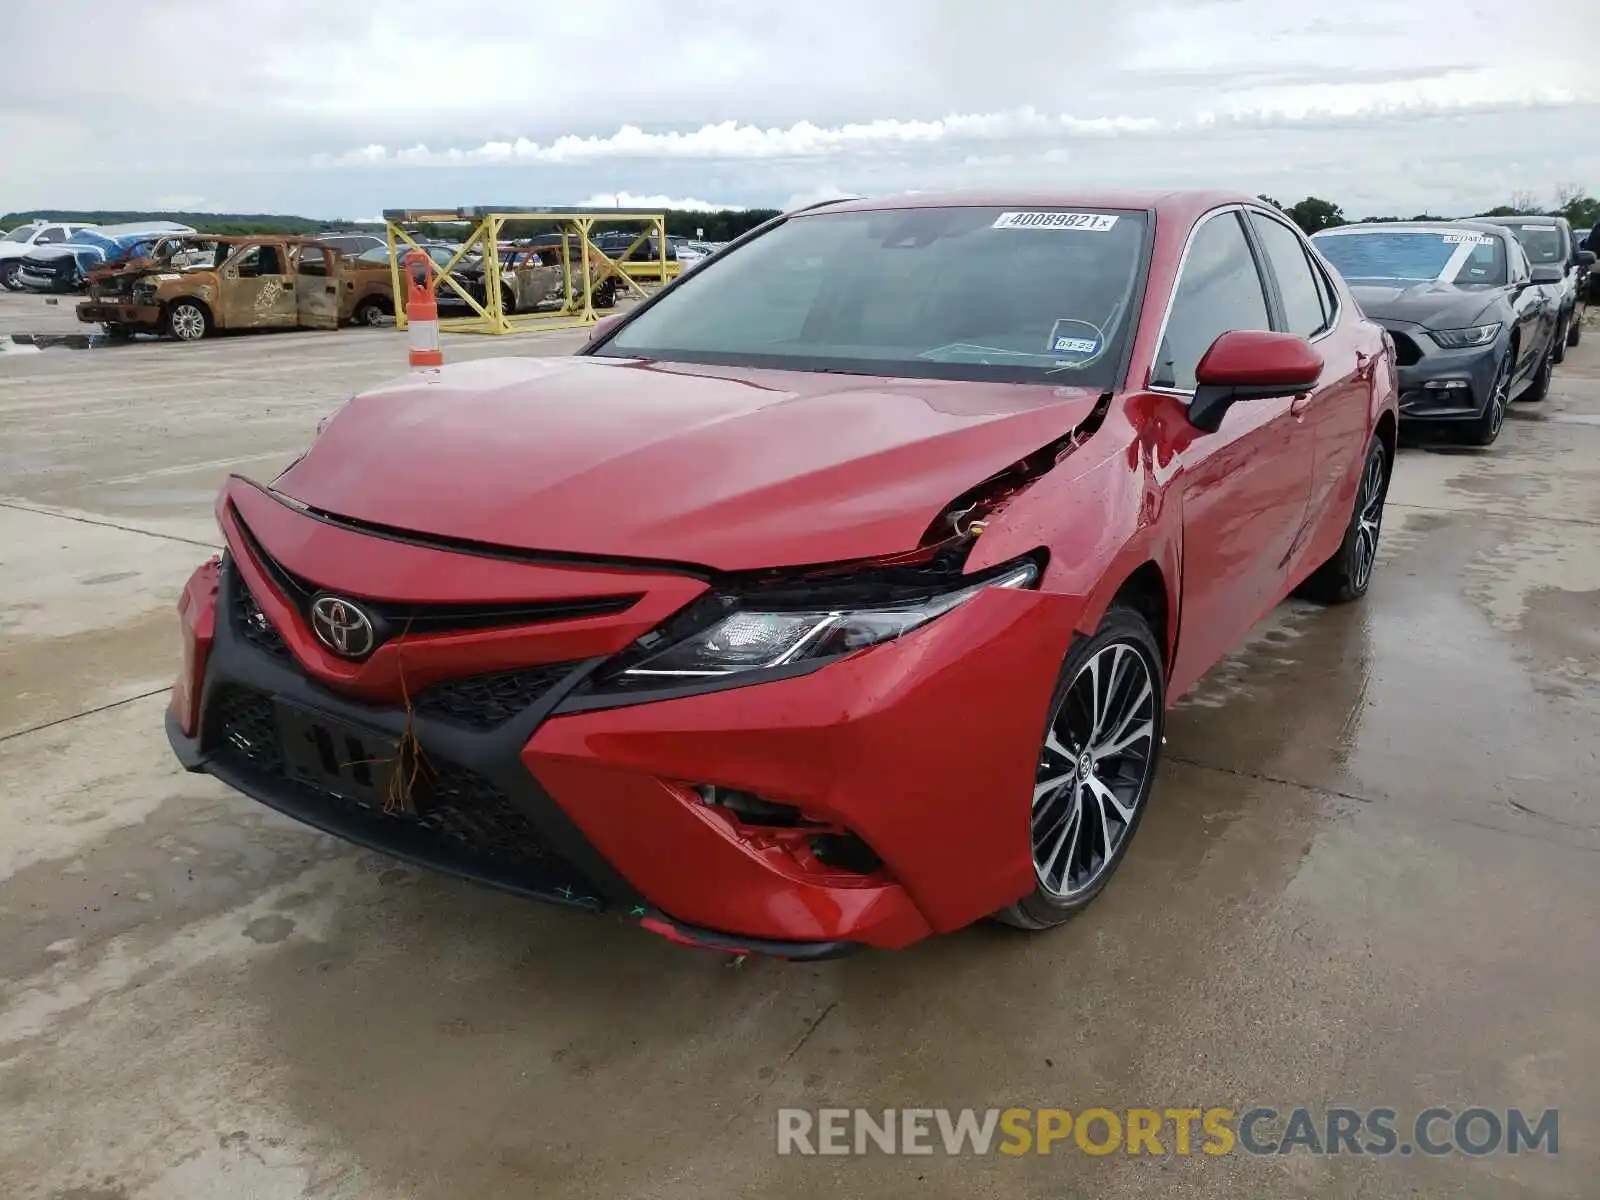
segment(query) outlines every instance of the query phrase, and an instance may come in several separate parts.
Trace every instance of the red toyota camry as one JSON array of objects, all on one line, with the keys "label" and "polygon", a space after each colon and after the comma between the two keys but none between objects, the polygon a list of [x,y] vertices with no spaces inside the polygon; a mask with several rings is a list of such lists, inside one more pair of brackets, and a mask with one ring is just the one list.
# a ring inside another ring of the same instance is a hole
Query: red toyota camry
[{"label": "red toyota camry", "polygon": [[906,943],[992,915],[1030,930],[1057,925],[1091,902],[1114,873],[1145,813],[1161,751],[1164,711],[1293,589],[1329,603],[1359,598],[1370,584],[1396,439],[1396,375],[1391,346],[1292,224],[1245,195],[1068,193],[919,196],[824,205],[773,220],[599,331],[577,357],[484,360],[406,379],[348,402],[297,463],[268,485],[231,478],[216,507],[228,549],[194,573],[180,602],[186,653],[167,723],[179,759],[304,822],[390,854],[548,901],[619,913],[683,943],[800,958]]}]

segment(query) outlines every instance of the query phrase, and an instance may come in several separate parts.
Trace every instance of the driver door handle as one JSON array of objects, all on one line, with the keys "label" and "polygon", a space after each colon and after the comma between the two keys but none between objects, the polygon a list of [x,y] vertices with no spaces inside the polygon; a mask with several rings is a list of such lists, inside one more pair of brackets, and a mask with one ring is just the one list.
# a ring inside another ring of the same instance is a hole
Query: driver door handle
[{"label": "driver door handle", "polygon": [[1290,412],[1296,418],[1302,417],[1312,404],[1312,397],[1310,393],[1304,393],[1294,397],[1291,401]]}]

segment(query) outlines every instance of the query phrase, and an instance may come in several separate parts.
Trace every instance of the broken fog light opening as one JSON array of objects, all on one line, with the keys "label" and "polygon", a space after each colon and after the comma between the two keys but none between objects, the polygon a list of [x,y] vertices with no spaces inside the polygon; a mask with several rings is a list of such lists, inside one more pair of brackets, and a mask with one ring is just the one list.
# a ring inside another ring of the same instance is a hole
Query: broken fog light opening
[{"label": "broken fog light opening", "polygon": [[883,861],[864,840],[852,833],[827,833],[813,836],[808,840],[812,855],[825,867],[862,875],[873,875],[883,868]]},{"label": "broken fog light opening", "polygon": [[821,823],[808,818],[798,807],[766,800],[749,792],[710,785],[698,785],[693,789],[707,806],[722,809],[744,824],[781,828],[797,828]]},{"label": "broken fog light opening", "polygon": [[[948,612],[990,587],[1017,589],[1036,587],[1041,569],[1030,557],[1007,565],[979,579],[932,596],[878,606],[856,602],[836,607],[820,604],[793,609],[762,609],[759,596],[742,599],[737,610],[621,671],[611,681],[625,686],[690,684],[836,658],[870,646],[894,640]],[[828,589],[817,588],[816,600],[825,600]]]}]

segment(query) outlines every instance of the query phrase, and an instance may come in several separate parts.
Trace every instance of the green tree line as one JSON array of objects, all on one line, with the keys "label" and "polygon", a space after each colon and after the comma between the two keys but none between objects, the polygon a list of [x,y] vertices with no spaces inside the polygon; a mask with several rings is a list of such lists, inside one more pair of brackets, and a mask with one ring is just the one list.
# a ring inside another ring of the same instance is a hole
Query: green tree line
[{"label": "green tree line", "polygon": [[[1600,199],[1588,195],[1575,185],[1565,185],[1556,189],[1553,205],[1542,206],[1531,192],[1512,195],[1510,202],[1469,216],[1560,216],[1566,218],[1576,230],[1588,230],[1600,224]],[[1259,198],[1270,203],[1292,218],[1306,234],[1351,223],[1439,220],[1450,219],[1434,214],[1424,213],[1411,216],[1366,216],[1355,222],[1346,217],[1342,207],[1332,201],[1310,196],[1292,205],[1286,205],[1263,193]]]},{"label": "green tree line", "polygon": [[[245,236],[275,234],[310,236],[354,228],[381,233],[382,226],[354,226],[350,223],[275,214],[227,214],[172,211],[38,210],[0,215],[0,231],[38,219],[106,225],[158,220],[185,224],[207,234]],[[667,210],[665,214],[668,234],[695,237],[701,229],[705,240],[717,242],[729,241],[778,213],[775,209],[709,211]],[[459,224],[428,224],[419,229],[425,236],[456,240],[466,236],[471,227]],[[507,237],[550,231],[551,226],[547,223],[519,228],[509,224]],[[614,223],[597,225],[597,230],[631,227]]]}]

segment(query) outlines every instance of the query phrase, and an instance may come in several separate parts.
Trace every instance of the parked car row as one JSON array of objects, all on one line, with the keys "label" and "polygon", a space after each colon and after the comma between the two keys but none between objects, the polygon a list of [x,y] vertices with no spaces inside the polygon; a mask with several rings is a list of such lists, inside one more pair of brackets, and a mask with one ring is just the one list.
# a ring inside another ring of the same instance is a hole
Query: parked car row
[{"label": "parked car row", "polygon": [[1385,328],[1395,347],[1400,387],[1399,412],[1408,422],[1456,426],[1478,445],[1489,446],[1499,437],[1508,407],[1513,401],[1541,402],[1548,393],[1554,368],[1581,338],[1594,253],[1580,247],[1568,222],[1558,217],[1504,217],[1451,221],[1375,222],[1342,226],[1318,232],[1311,240],[1325,259],[1346,279],[1363,311]]}]

